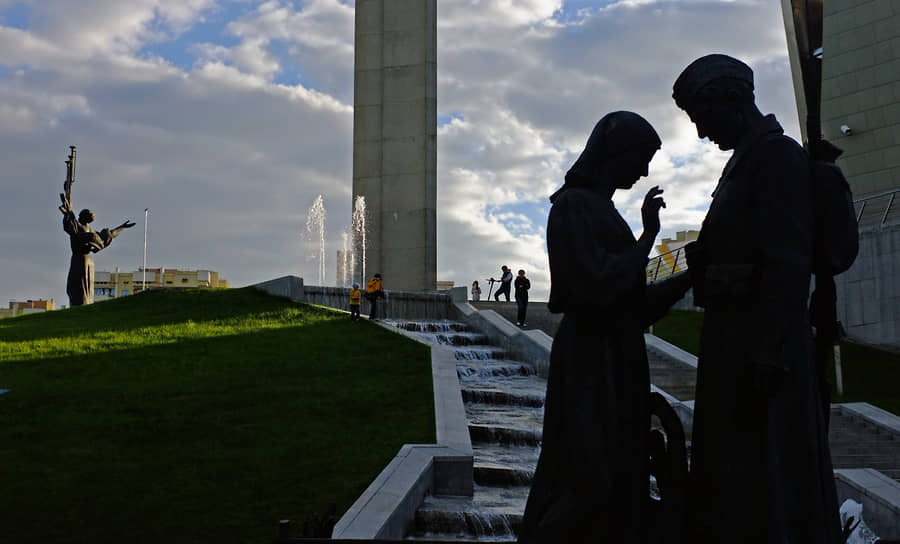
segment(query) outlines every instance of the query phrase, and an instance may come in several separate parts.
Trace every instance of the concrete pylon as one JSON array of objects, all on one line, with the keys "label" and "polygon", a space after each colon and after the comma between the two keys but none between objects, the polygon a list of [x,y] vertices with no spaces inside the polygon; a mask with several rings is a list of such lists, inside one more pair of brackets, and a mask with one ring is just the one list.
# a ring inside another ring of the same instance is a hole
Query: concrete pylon
[{"label": "concrete pylon", "polygon": [[386,289],[417,290],[435,289],[436,278],[436,0],[356,0],[355,24],[354,143],[353,172],[353,200],[360,194],[365,197],[367,211],[366,276],[381,272]]}]

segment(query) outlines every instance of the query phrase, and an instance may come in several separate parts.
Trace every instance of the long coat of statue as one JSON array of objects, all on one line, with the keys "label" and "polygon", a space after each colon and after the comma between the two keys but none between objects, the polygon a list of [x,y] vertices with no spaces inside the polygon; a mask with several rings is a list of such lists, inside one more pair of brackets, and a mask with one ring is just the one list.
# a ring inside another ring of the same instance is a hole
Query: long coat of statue
[{"label": "long coat of statue", "polygon": [[604,179],[587,179],[581,172],[595,172],[612,152],[644,144],[649,124],[633,114],[613,113],[617,132],[604,135],[602,119],[578,162],[566,176],[566,186],[550,198],[553,204],[548,219],[547,240],[552,282],[549,304],[550,311],[565,314],[552,345],[545,409],[542,448],[525,512],[519,542],[531,544],[612,542],[634,544],[646,541],[649,489],[648,436],[650,428],[649,400],[650,380],[643,329],[658,318],[689,289],[689,277],[683,275],[650,285],[646,284],[647,249],[639,248],[630,228],[615,207],[608,193],[603,192]]},{"label": "long coat of statue", "polygon": [[[689,505],[693,537],[698,542],[784,542],[836,544],[840,533],[835,489],[820,391],[811,353],[811,333],[807,312],[813,245],[813,225],[807,157],[800,145],[784,135],[774,116],[767,116],[738,144],[722,175],[698,239],[706,262],[705,270],[692,270],[695,277],[702,273],[702,279],[694,286],[696,301],[705,307],[699,360],[693,428]],[[753,366],[767,361],[781,378],[780,388],[771,397],[755,392]]]},{"label": "long coat of statue", "polygon": [[75,306],[93,303],[94,264],[92,254],[97,252],[108,246],[121,230],[121,227],[111,230],[106,228],[99,232],[91,228],[89,224],[94,218],[93,213],[88,210],[82,210],[77,219],[72,209],[68,209],[63,212],[63,229],[70,237],[70,243],[72,254],[67,280],[66,290],[71,306]]}]

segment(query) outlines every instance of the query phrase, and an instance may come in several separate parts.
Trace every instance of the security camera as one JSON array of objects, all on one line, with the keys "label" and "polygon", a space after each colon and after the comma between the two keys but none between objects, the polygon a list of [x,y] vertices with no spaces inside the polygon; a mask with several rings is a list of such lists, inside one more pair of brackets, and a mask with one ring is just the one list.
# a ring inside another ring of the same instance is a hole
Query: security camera
[{"label": "security camera", "polygon": [[841,129],[842,134],[848,136],[852,134],[852,130],[849,126],[845,124],[840,126],[840,131]]}]

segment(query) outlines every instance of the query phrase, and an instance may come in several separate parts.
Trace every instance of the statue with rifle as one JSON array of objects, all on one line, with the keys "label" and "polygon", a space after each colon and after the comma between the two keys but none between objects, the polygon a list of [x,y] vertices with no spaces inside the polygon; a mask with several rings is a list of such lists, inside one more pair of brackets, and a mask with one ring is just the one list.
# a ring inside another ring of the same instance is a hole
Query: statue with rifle
[{"label": "statue with rifle", "polygon": [[82,209],[76,218],[73,210],[71,191],[74,180],[76,157],[76,146],[70,146],[70,154],[65,162],[67,169],[64,192],[59,195],[62,202],[59,208],[63,215],[63,229],[69,235],[72,254],[67,280],[66,292],[69,298],[70,306],[78,306],[93,303],[94,265],[92,255],[108,246],[122,230],[133,227],[135,223],[127,220],[117,227],[111,229],[105,228],[98,232],[89,225],[95,220],[94,213],[88,209]]}]

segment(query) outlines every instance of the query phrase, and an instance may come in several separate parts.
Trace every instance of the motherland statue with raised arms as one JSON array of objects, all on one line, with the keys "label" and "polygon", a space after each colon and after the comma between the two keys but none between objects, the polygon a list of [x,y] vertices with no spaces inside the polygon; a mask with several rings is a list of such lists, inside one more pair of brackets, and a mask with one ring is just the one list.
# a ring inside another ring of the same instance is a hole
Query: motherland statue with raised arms
[{"label": "motherland statue with raised arms", "polygon": [[105,228],[98,232],[89,225],[96,219],[94,213],[88,209],[82,209],[77,218],[72,208],[71,187],[73,183],[76,159],[76,146],[70,146],[70,154],[65,162],[67,166],[67,176],[64,186],[64,193],[59,194],[62,204],[58,208],[63,214],[63,229],[69,235],[72,254],[66,289],[71,307],[93,303],[94,262],[91,254],[106,248],[122,230],[133,227],[135,223],[127,220],[117,227],[111,229]]}]

